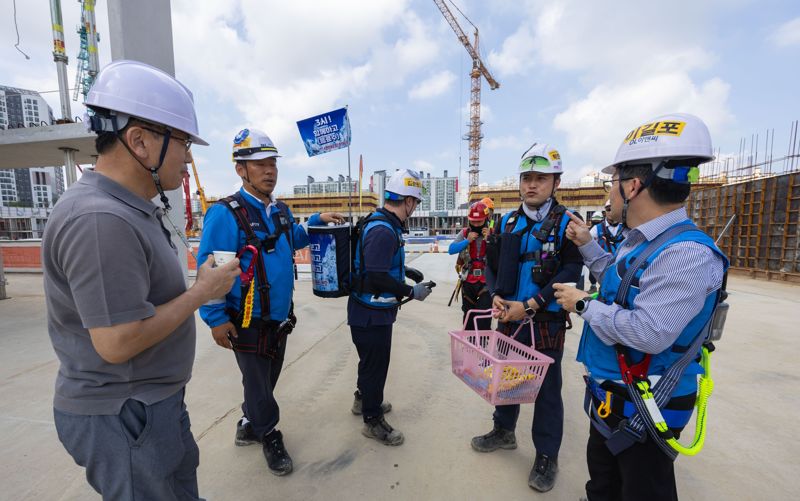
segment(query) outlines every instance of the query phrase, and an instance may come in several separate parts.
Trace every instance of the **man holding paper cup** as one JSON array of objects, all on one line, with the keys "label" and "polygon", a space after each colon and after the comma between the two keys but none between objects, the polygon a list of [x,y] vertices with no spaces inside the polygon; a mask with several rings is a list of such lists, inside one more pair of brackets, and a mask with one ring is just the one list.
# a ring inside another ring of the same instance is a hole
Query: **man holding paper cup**
[{"label": "man holding paper cup", "polygon": [[[233,350],[242,375],[244,392],[243,415],[237,424],[235,443],[238,447],[261,443],[270,473],[280,476],[291,473],[294,464],[285,448],[281,432],[276,427],[279,420],[279,408],[274,396],[274,389],[282,368],[287,338],[295,325],[292,296],[295,276],[294,251],[308,246],[309,240],[304,226],[296,223],[287,205],[276,200],[273,194],[278,178],[278,151],[269,137],[262,131],[246,127],[234,137],[232,156],[237,174],[242,180],[243,186],[237,193],[221,200],[209,209],[205,217],[199,253],[200,260],[212,253],[224,259],[234,253],[240,256],[244,280],[239,278],[225,296],[208,302],[200,310],[201,317],[211,328],[214,341],[221,347]],[[311,216],[307,225],[318,225],[344,222],[344,215],[328,212]]]},{"label": "man holding paper cup", "polygon": [[195,283],[187,290],[178,254],[187,250],[174,247],[163,221],[165,212],[150,199],[181,186],[192,143],[207,145],[200,137],[191,92],[173,77],[141,62],[118,60],[101,69],[84,103],[92,114],[83,121],[98,135],[95,142],[98,156],[94,170],[84,170],[83,176],[64,193],[51,214],[42,240],[42,259],[49,334],[60,363],[55,389],[54,420],[58,437],[75,462],[84,467],[89,484],[106,499],[198,499],[197,469],[200,452],[192,434],[183,395],[193,367],[196,339],[194,312],[199,306],[229,289],[238,273],[238,260],[212,269],[213,258],[199,266]]}]

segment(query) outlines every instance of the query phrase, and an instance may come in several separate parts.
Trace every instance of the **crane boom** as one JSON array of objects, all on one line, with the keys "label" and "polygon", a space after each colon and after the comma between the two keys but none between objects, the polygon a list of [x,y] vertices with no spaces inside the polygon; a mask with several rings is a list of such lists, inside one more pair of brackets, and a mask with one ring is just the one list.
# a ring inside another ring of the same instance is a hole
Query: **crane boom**
[{"label": "crane boom", "polygon": [[[500,84],[493,77],[486,67],[477,51],[477,43],[474,47],[443,0],[434,0],[435,3],[472,59],[474,66],[477,62],[477,67],[489,84],[492,90],[499,88]],[[477,27],[475,36],[477,37]]]},{"label": "crane boom", "polygon": [[479,45],[479,36],[477,27],[473,24],[475,28],[474,37],[474,44],[472,44],[449,9],[444,0],[433,0],[472,59],[473,65],[470,75],[471,79],[470,115],[469,133],[465,137],[469,142],[470,159],[469,180],[470,191],[479,185],[479,165],[480,143],[483,137],[481,131],[480,109],[481,75],[487,80],[492,90],[499,88],[500,84],[494,78],[488,70],[480,57],[478,49]]}]

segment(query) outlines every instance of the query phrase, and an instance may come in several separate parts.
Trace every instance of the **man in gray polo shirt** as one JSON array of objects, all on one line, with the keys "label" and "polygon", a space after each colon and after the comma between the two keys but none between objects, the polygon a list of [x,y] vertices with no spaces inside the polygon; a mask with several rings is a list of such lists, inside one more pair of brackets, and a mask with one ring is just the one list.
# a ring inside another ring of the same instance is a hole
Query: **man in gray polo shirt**
[{"label": "man in gray polo shirt", "polygon": [[187,290],[178,253],[163,222],[163,211],[149,200],[181,185],[191,142],[206,144],[199,137],[191,92],[171,76],[142,63],[117,60],[100,73],[85,102],[94,113],[89,122],[91,129],[98,133],[96,144],[99,155],[94,171],[88,171],[59,199],[47,224],[42,243],[45,294],[48,311],[48,330],[60,364],[55,388],[54,417],[59,438],[76,463],[86,468],[87,481],[106,499],[199,499],[196,474],[199,456],[184,402],[184,388],[190,378],[195,346],[194,310],[211,299],[225,295],[239,271],[238,260],[213,269],[213,257],[199,268],[195,284]]}]

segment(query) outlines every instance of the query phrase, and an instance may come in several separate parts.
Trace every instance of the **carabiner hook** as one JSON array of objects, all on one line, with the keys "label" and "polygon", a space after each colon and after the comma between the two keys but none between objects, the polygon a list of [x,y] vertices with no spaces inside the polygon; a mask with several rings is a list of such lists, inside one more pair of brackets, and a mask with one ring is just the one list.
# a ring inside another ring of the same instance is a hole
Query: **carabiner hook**
[{"label": "carabiner hook", "polygon": [[599,417],[604,419],[610,415],[611,409],[611,392],[606,391],[606,398],[605,402],[600,403],[597,408],[597,413]]}]

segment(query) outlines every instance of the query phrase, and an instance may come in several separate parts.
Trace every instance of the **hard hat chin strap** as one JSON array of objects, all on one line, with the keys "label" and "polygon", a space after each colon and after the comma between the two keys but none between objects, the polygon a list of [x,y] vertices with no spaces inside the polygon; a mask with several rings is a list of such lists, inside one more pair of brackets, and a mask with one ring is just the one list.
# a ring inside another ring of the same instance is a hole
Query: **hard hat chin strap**
[{"label": "hard hat chin strap", "polygon": [[131,149],[125,141],[119,131],[117,125],[116,117],[112,115],[111,120],[114,133],[129,153],[142,167],[150,172],[165,211],[169,212],[171,209],[168,198],[165,193],[161,184],[158,170],[162,167],[168,148],[172,130],[168,127],[163,134],[163,140],[157,167],[149,167],[144,164]]}]

